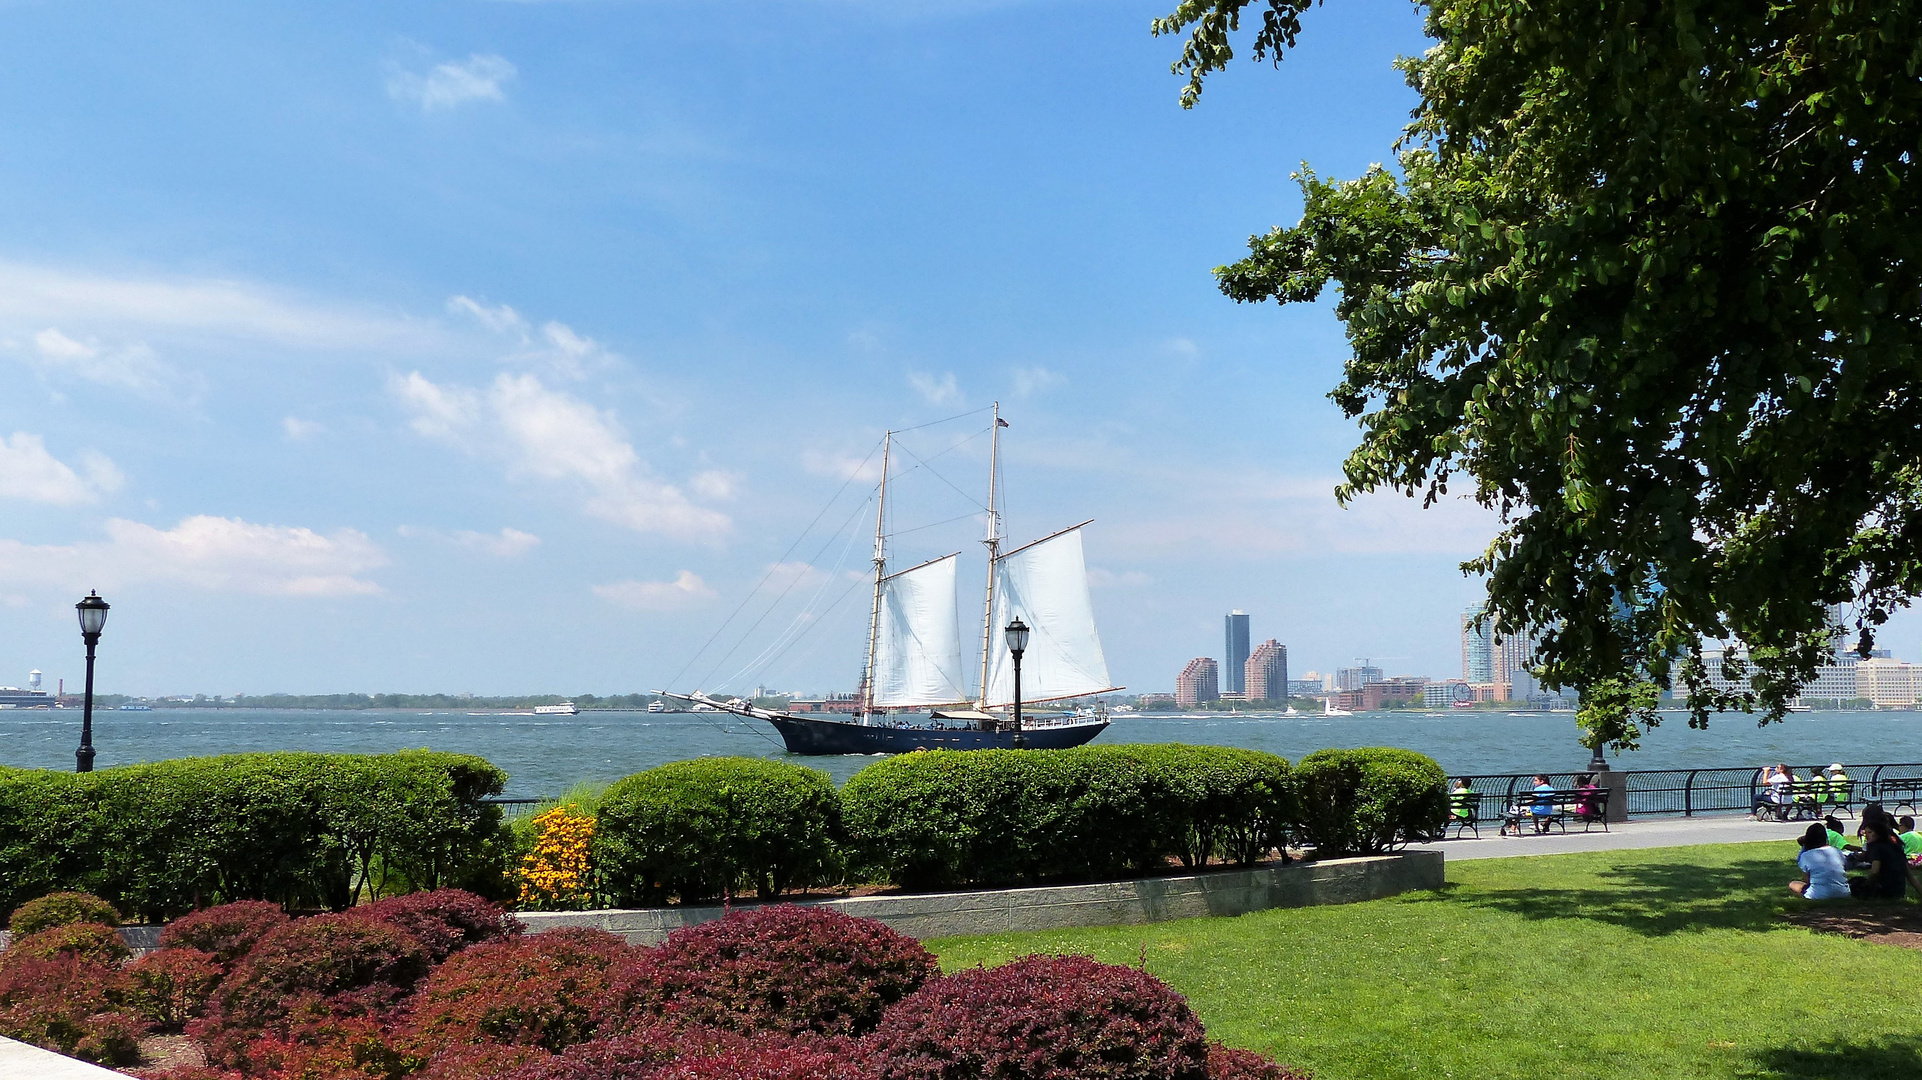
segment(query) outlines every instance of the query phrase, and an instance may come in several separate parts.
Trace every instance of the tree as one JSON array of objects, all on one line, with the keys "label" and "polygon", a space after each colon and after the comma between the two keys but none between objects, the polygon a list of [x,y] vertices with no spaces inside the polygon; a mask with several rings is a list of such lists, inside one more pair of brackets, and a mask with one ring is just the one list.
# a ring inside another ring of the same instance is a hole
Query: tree
[{"label": "tree", "polygon": [[[1922,586],[1922,375],[1917,364],[1922,275],[1922,0],[1617,0],[1427,0],[1428,53],[1397,61],[1421,101],[1396,148],[1398,166],[1338,182],[1299,172],[1306,207],[1298,224],[1251,238],[1248,257],[1215,271],[1222,291],[1238,302],[1310,303],[1332,282],[1353,353],[1333,398],[1362,428],[1337,497],[1386,488],[1435,501],[1455,482],[1502,516],[1498,538],[1463,570],[1486,575],[1491,615],[1500,633],[1539,627],[1543,683],[1583,694],[1586,742],[1630,749],[1655,716],[1649,685],[1688,690],[1692,727],[1720,708],[1758,709],[1773,721],[1836,646],[1828,605],[1848,605],[1849,639],[1866,656],[1879,625]],[[1281,62],[1312,0],[1186,0],[1153,31],[1188,36],[1175,72],[1188,75],[1183,105],[1195,105],[1205,76],[1227,65],[1242,15],[1260,9],[1253,56]],[[1719,694],[1708,685],[1703,643],[1740,640],[1753,690]]]}]

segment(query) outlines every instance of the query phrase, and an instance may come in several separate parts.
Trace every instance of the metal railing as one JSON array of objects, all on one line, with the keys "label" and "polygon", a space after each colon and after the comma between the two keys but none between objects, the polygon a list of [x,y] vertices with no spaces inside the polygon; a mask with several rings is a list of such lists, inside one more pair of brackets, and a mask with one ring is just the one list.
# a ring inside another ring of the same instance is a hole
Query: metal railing
[{"label": "metal railing", "polygon": [[[1627,816],[1685,816],[1752,811],[1763,786],[1761,768],[1707,768],[1703,769],[1627,770],[1626,811]],[[1898,806],[1916,807],[1916,800],[1922,797],[1922,763],[1843,764],[1854,785],[1852,804],[1879,801],[1893,809]],[[1478,796],[1478,817],[1485,821],[1494,819],[1535,786],[1535,774],[1461,775]],[[1558,789],[1573,789],[1584,772],[1545,773],[1549,783]]]},{"label": "metal railing", "polygon": [[501,807],[503,820],[510,820],[534,814],[537,807],[555,804],[558,800],[551,797],[545,798],[508,797],[510,798],[486,798],[479,800],[483,805],[492,805]]}]

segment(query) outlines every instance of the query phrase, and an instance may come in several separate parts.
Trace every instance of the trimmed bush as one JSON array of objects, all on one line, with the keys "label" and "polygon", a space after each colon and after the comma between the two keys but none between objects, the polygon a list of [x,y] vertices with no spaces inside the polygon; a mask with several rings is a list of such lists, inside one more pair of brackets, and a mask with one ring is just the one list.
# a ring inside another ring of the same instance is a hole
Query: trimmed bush
[{"label": "trimmed bush", "polygon": [[936,958],[916,941],[877,922],[812,907],[778,905],[732,912],[726,918],[676,930],[660,947],[644,952],[614,979],[614,1008],[629,1018],[659,1018],[675,1026],[733,1030],[746,1034],[861,1035],[875,1027],[885,1010],[939,973]]},{"label": "trimmed bush", "polygon": [[708,1055],[686,1056],[646,1074],[646,1080],[867,1080],[860,1048],[850,1043],[823,1040],[786,1044],[754,1044],[747,1047]]},{"label": "trimmed bush", "polygon": [[456,952],[470,946],[519,936],[523,930],[522,924],[499,906],[473,893],[457,889],[442,889],[387,898],[354,910],[354,914],[389,923],[413,935],[426,949],[430,963],[440,963]]},{"label": "trimmed bush", "polygon": [[1387,851],[1440,831],[1448,816],[1445,772],[1430,757],[1411,751],[1391,748],[1325,749],[1304,757],[1295,769],[1295,785],[1299,803],[1299,825],[1304,838],[1324,854],[1371,854]]},{"label": "trimmed bush", "polygon": [[137,1059],[136,1041],[146,1028],[141,1018],[121,1009],[119,1004],[127,989],[126,977],[113,967],[81,959],[68,953],[54,958],[12,956],[10,962],[0,966],[0,1035],[83,1059],[111,1065],[127,1064]]},{"label": "trimmed bush", "polygon": [[264,901],[239,901],[189,913],[171,922],[162,929],[160,940],[162,948],[184,948],[210,953],[225,970],[250,952],[269,932],[291,921],[278,905]]},{"label": "trimmed bush", "polygon": [[50,960],[65,957],[73,957],[90,963],[116,966],[131,956],[131,951],[112,926],[93,924],[65,924],[52,927],[13,941],[5,952],[0,954],[0,966],[28,959]]},{"label": "trimmed bush", "polygon": [[568,1048],[556,1056],[534,1059],[494,1080],[652,1080],[656,1070],[685,1055],[709,1056],[747,1049],[750,1045],[744,1037],[724,1032],[651,1027],[616,1036],[588,1041]]},{"label": "trimmed bush", "polygon": [[1216,858],[1251,864],[1275,846],[1294,809],[1287,760],[1262,752],[1223,747],[1127,744],[1056,751],[940,751],[904,755],[869,766],[849,780],[842,793],[849,848],[859,874],[912,889],[932,889],[970,883],[989,885],[1054,880],[1097,880],[1157,872],[1172,858],[1194,868]]},{"label": "trimmed bush", "polygon": [[54,889],[85,889],[155,923],[210,902],[269,899],[287,907],[348,908],[366,888],[378,895],[415,888],[463,887],[496,896],[505,890],[506,843],[498,808],[479,801],[500,791],[506,775],[480,758],[419,750],[383,755],[280,753],[185,759],[74,774],[42,770],[0,769],[0,910]]},{"label": "trimmed bush", "polygon": [[429,976],[410,1005],[405,1043],[424,1057],[454,1045],[502,1044],[540,1047],[551,1052],[591,1039],[599,1026],[611,968],[630,959],[633,951],[614,934],[583,928],[569,928],[475,946],[452,956]]},{"label": "trimmed bush", "polygon": [[826,773],[786,763],[751,758],[705,758],[673,763],[627,777],[609,788],[601,804],[594,845],[603,887],[617,906],[654,906],[676,896],[684,903],[706,901],[750,888],[763,899],[834,877],[841,802]]},{"label": "trimmed bush", "polygon": [[310,1016],[377,1016],[392,1010],[428,970],[425,948],[416,938],[391,925],[349,914],[329,914],[295,920],[270,932],[238,963],[215,997],[217,1008],[209,1018],[219,1030],[284,1034],[290,1021]]},{"label": "trimmed bush", "polygon": [[14,937],[23,937],[57,926],[88,923],[118,926],[122,920],[119,912],[109,903],[88,893],[67,891],[51,893],[20,905],[11,915],[8,928]]},{"label": "trimmed bush", "polygon": [[991,1077],[1008,1080],[1206,1080],[1207,1049],[1202,1025],[1179,994],[1143,970],[1102,964],[1084,956],[1064,957],[1030,956],[998,968],[964,970],[931,982],[888,1012],[869,1041],[877,1080],[949,1080],[956,1077]]},{"label": "trimmed bush", "polygon": [[187,1022],[200,1016],[223,975],[223,967],[213,954],[186,948],[160,949],[136,960],[125,971],[129,983],[128,1002],[145,1018],[163,1031],[176,1032],[182,1030]]},{"label": "trimmed bush", "polygon": [[1308,1073],[1278,1063],[1255,1052],[1243,1049],[1227,1047],[1219,1043],[1211,1042],[1207,1049],[1207,1080],[1312,1080]]}]

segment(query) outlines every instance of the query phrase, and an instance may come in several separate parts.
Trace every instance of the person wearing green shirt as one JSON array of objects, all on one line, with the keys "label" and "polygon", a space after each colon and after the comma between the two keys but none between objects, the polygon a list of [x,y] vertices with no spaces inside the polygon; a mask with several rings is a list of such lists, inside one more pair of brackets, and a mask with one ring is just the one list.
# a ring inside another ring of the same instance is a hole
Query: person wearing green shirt
[{"label": "person wearing green shirt", "polygon": [[1914,817],[1906,815],[1898,818],[1899,833],[1898,838],[1902,844],[1906,856],[1913,862],[1918,856],[1922,856],[1922,834],[1916,831]]},{"label": "person wearing green shirt", "polygon": [[1831,846],[1839,850],[1846,849],[1846,837],[1840,830],[1840,821],[1832,816],[1824,818],[1822,824],[1827,832]]},{"label": "person wearing green shirt", "polygon": [[1474,812],[1479,796],[1471,787],[1466,779],[1457,778],[1449,796],[1451,817],[1457,821],[1472,821],[1475,816]]},{"label": "person wearing green shirt", "polygon": [[1846,805],[1850,800],[1852,783],[1840,762],[1831,765],[1828,770],[1825,800],[1830,805]]}]

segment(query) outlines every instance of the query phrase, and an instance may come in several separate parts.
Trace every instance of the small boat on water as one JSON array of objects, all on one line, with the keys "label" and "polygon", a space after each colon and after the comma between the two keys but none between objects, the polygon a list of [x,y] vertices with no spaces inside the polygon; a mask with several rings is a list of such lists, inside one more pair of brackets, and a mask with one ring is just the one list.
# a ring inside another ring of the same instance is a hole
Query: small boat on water
[{"label": "small boat on water", "polygon": [[534,715],[577,715],[580,711],[574,701],[565,701],[557,704],[536,706],[532,711]]},{"label": "small boat on water", "polygon": [[665,713],[667,711],[665,703],[657,699],[647,705],[647,712],[653,714]]},{"label": "small boat on water", "polygon": [[[1005,631],[1017,618],[1030,629],[1020,673],[1022,706],[1081,699],[1122,689],[1111,681],[1094,618],[1081,537],[1084,521],[1003,553],[996,488],[999,430],[1007,425],[993,408],[986,509],[988,569],[976,692],[966,690],[957,605],[958,551],[894,572],[889,568],[886,505],[893,432],[884,436],[873,554],[873,594],[859,711],[851,715],[811,715],[759,707],[744,699],[723,700],[700,692],[663,695],[692,703],[695,711],[719,711],[767,723],[776,728],[789,752],[806,755],[885,754],[927,749],[1066,748],[1089,743],[1110,725],[1104,706],[1093,706],[1048,719],[1013,715],[1015,670]],[[909,722],[907,712],[928,709],[926,722]]]}]

